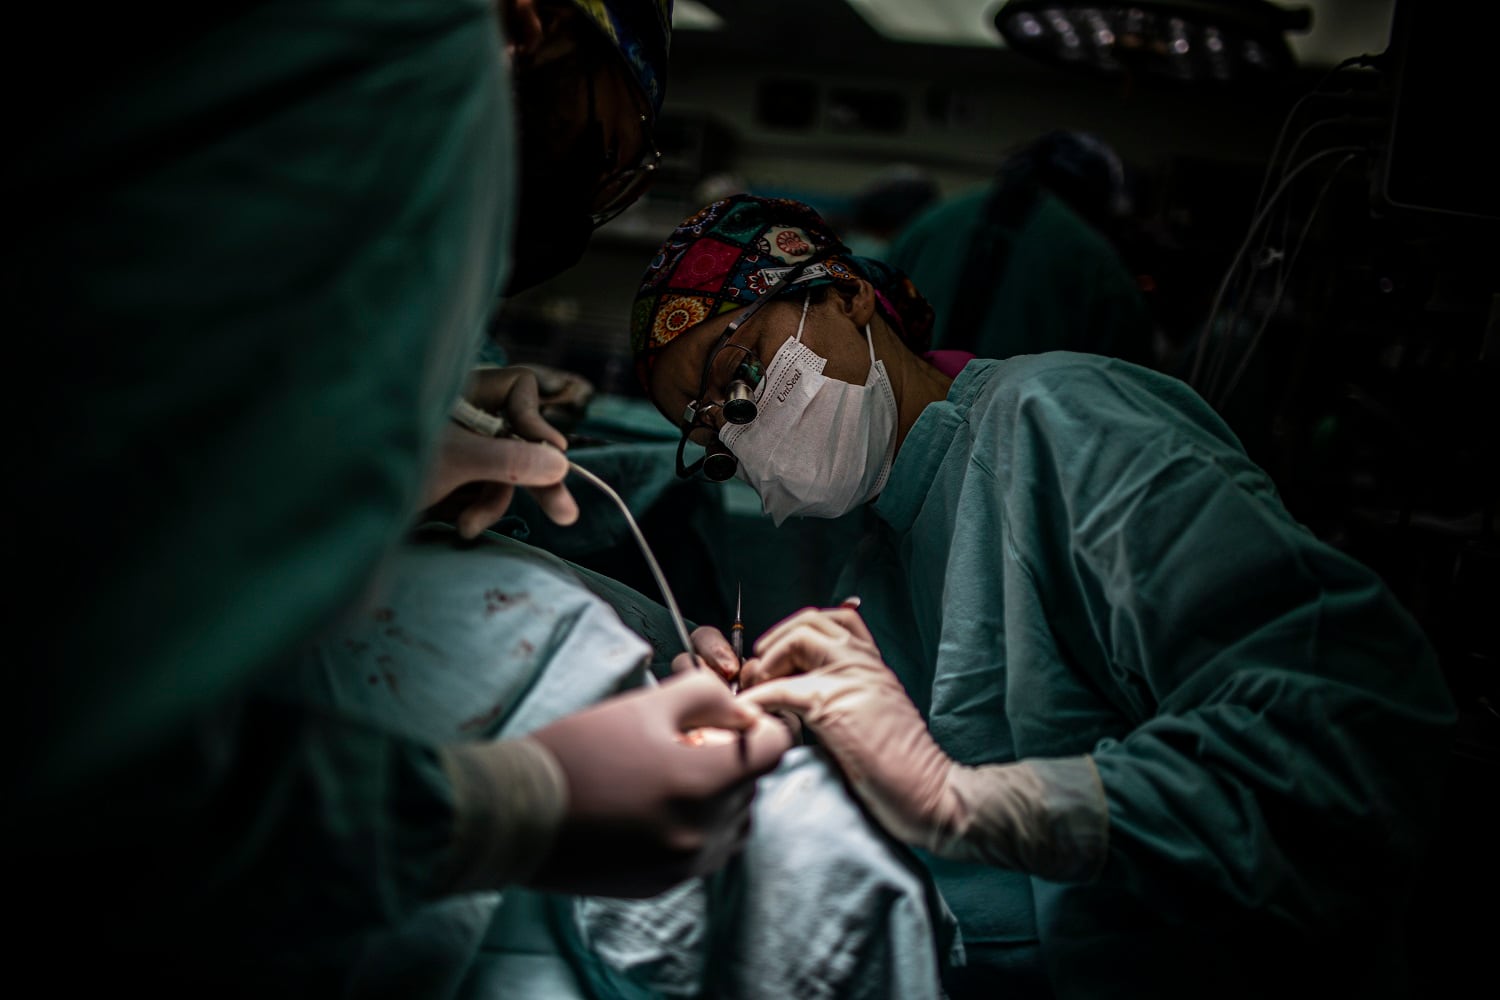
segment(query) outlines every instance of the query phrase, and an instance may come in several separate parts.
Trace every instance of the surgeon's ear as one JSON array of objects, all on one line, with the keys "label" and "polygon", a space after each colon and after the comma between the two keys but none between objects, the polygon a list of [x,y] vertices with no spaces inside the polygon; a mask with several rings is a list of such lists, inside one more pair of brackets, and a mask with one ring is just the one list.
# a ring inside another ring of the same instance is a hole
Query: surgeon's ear
[{"label": "surgeon's ear", "polygon": [[593,30],[587,28],[582,15],[570,4],[540,0],[502,0],[505,27],[506,49],[512,72],[518,75],[554,64],[577,53],[582,39]]},{"label": "surgeon's ear", "polygon": [[545,35],[544,25],[538,9],[539,0],[500,0],[500,10],[505,30],[506,53],[512,66],[525,63],[535,55]]},{"label": "surgeon's ear", "polygon": [[866,280],[858,279],[856,284],[842,284],[837,287],[837,300],[839,308],[857,328],[861,329],[872,320],[875,314],[877,302],[873,286]]}]

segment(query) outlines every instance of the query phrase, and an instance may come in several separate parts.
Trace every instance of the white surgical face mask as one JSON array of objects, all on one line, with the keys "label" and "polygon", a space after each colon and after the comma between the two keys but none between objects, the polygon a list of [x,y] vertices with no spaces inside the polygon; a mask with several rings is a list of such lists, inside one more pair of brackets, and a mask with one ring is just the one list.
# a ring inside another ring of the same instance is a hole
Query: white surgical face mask
[{"label": "white surgical face mask", "polygon": [[757,390],[757,416],[750,424],[725,424],[718,437],[738,458],[738,475],[756,489],[765,510],[778,526],[790,515],[835,518],[874,498],[883,488],[894,457],[897,407],[884,365],[875,358],[869,324],[864,329],[870,348],[871,367],[865,385],[859,386],[823,376],[826,360],[814,353],[800,340],[810,299],[806,299],[796,335],[784,343],[773,358]]}]

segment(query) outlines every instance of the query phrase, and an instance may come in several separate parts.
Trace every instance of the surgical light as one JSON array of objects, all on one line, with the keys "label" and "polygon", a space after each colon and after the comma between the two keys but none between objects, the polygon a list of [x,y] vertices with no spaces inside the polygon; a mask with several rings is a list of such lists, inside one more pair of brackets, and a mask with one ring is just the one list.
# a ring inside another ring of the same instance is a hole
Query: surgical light
[{"label": "surgical light", "polygon": [[1145,75],[1182,82],[1254,83],[1280,77],[1295,68],[1295,59],[1284,37],[1288,31],[1307,31],[1312,21],[1310,8],[1283,8],[1266,0],[1146,0],[1125,4],[1082,4],[1045,0],[1010,0],[995,14],[995,24],[1009,46],[1019,52],[1056,65],[1112,75]]}]

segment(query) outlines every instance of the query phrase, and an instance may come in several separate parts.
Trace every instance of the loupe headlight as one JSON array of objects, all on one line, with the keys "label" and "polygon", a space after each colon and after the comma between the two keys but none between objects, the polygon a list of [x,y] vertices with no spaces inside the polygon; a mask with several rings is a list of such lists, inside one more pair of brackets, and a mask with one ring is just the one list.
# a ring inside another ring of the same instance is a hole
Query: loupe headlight
[{"label": "loupe headlight", "polygon": [[763,378],[764,372],[762,365],[753,356],[740,364],[726,391],[727,395],[723,407],[724,418],[729,422],[735,424],[747,424],[754,420],[759,410],[754,397],[755,389]]},{"label": "loupe headlight", "polygon": [[743,380],[736,380],[729,385],[726,399],[723,405],[724,419],[731,423],[740,425],[749,423],[755,419],[758,411],[753,388]]},{"label": "loupe headlight", "polygon": [[736,472],[738,463],[736,457],[721,443],[716,440],[707,447],[702,463],[702,470],[705,477],[711,481],[721,483],[732,479]]}]

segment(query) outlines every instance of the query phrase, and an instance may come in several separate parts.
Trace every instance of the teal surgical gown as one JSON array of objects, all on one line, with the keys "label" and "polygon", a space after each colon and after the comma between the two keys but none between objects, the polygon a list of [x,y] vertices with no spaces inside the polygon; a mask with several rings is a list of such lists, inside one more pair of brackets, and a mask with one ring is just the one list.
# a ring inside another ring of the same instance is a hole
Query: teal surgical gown
[{"label": "teal surgical gown", "polygon": [[[487,0],[264,0],[203,6],[154,5],[47,13],[45,29],[12,36],[51,53],[13,118],[7,276],[12,352],[10,401],[28,418],[11,466],[25,471],[6,551],[17,632],[7,740],[4,857],[20,930],[12,951],[60,985],[93,970],[128,984],[143,967],[156,987],[205,971],[244,986],[260,952],[392,918],[439,884],[453,822],[452,794],[431,748],[257,690],[360,599],[415,510],[423,468],[506,276],[514,173],[511,98],[496,6]],[[57,949],[86,960],[56,963]]]},{"label": "teal surgical gown", "polygon": [[875,508],[879,524],[852,561],[838,591],[862,596],[861,613],[946,752],[966,764],[1091,754],[1103,779],[1110,845],[1102,877],[1090,884],[1054,884],[1002,870],[931,859],[940,886],[959,919],[975,982],[1004,987],[1042,969],[1061,996],[1257,996],[1319,984],[1362,996],[1399,993],[1400,926],[1416,866],[1430,830],[1454,712],[1434,651],[1373,572],[1314,537],[1287,513],[1267,476],[1248,460],[1227,427],[1177,380],[1112,359],[1057,353],[969,364],[911,428]]},{"label": "teal surgical gown", "polygon": [[993,240],[992,273],[986,275],[972,327],[955,328],[956,307],[970,292],[964,286],[977,235],[985,228],[990,188],[979,188],[940,202],[912,221],[893,242],[884,258],[907,273],[935,308],[933,348],[965,350],[988,359],[1058,350],[1089,352],[1142,363],[1150,362],[1152,330],[1149,312],[1134,279],[1111,244],[1054,195],[1040,190],[1018,219],[994,223],[988,231]]}]

